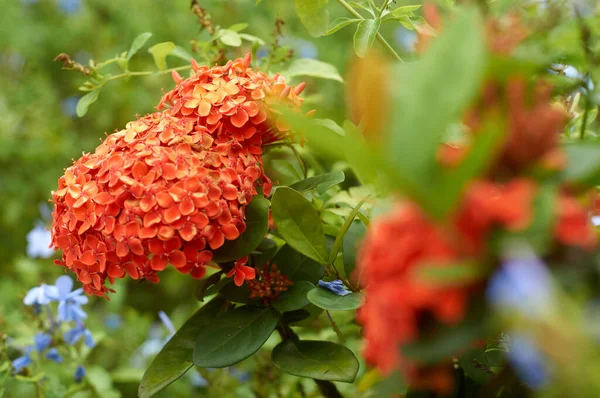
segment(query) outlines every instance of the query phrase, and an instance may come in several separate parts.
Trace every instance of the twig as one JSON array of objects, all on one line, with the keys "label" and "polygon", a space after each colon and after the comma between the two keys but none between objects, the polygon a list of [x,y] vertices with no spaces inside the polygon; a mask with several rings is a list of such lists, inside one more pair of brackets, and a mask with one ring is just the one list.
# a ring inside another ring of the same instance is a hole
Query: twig
[{"label": "twig", "polygon": [[325,312],[329,320],[334,331],[338,337],[341,343],[345,343],[345,339],[342,334],[340,330],[335,322],[332,318],[328,310],[325,310]]}]

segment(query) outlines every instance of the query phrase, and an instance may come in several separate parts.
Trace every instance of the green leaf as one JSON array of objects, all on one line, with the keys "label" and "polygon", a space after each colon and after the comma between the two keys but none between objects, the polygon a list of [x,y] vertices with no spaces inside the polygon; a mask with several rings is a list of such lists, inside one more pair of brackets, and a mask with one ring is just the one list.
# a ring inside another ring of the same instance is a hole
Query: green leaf
[{"label": "green leaf", "polygon": [[402,6],[395,9],[390,12],[391,13],[386,14],[385,19],[392,18],[400,18],[406,16],[412,16],[414,11],[420,8],[422,6],[420,5],[409,5],[407,6]]},{"label": "green leaf", "polygon": [[350,279],[356,267],[356,257],[359,247],[359,243],[365,234],[367,229],[363,222],[355,220],[350,227],[344,237],[342,246],[343,260],[345,272]]},{"label": "green leaf", "polygon": [[219,271],[207,277],[200,280],[195,290],[195,297],[198,301],[203,302],[207,291],[210,287],[220,282],[221,277],[223,273]]},{"label": "green leaf", "polygon": [[349,383],[354,382],[357,373],[359,369],[359,362],[350,349],[341,345],[325,341],[294,341],[290,339],[282,342],[273,349],[272,356],[273,363],[282,371],[292,375],[320,380],[337,381]]},{"label": "green leaf", "polygon": [[342,17],[334,20],[329,26],[327,30],[324,34],[324,36],[327,36],[332,34],[338,31],[351,24],[356,23],[361,21],[361,19],[355,19]]},{"label": "green leaf", "polygon": [[358,308],[362,305],[363,297],[362,293],[353,293],[343,296],[338,295],[325,288],[317,287],[308,292],[307,297],[309,301],[318,307],[327,310],[353,310]]},{"label": "green leaf", "polygon": [[238,33],[239,37],[243,39],[244,40],[261,45],[265,45],[265,41],[260,38],[249,34],[243,33]]},{"label": "green leaf", "polygon": [[247,358],[260,349],[274,330],[280,317],[277,311],[269,307],[243,306],[212,318],[209,323],[196,333],[196,344],[194,348],[193,359],[195,365],[202,367],[214,367],[219,368],[233,365]]},{"label": "green leaf", "polygon": [[297,182],[289,187],[300,192],[312,190],[312,189],[316,188],[319,194],[323,194],[332,187],[343,182],[345,179],[345,175],[343,171],[335,171],[327,173],[308,178]]},{"label": "green leaf", "polygon": [[154,59],[155,64],[160,71],[163,71],[167,69],[166,57],[177,47],[173,42],[163,42],[155,45],[150,48],[149,51],[152,55]]},{"label": "green leaf", "polygon": [[600,144],[589,142],[582,142],[580,143],[570,143],[563,146],[567,156],[568,162],[566,167],[562,173],[562,178],[566,183],[585,187],[600,184]]},{"label": "green leaf", "polygon": [[305,309],[301,309],[293,311],[285,312],[282,315],[280,322],[286,324],[290,324],[294,323],[299,322],[308,318],[311,316],[311,313]]},{"label": "green leaf", "polygon": [[318,60],[306,58],[294,60],[285,74],[289,78],[300,76],[306,76],[333,80],[338,81],[343,83],[343,79],[335,67],[335,66]]},{"label": "green leaf", "polygon": [[366,56],[369,52],[373,44],[377,34],[381,25],[381,19],[370,19],[368,20],[364,20],[359,23],[356,31],[354,37],[354,48],[356,55],[362,58]]},{"label": "green leaf", "polygon": [[326,8],[327,6],[328,0],[294,0],[298,16],[311,36],[318,37],[324,34],[329,23],[329,13]]},{"label": "green leaf", "polygon": [[472,283],[484,279],[489,273],[490,269],[483,264],[476,262],[462,262],[464,263],[441,264],[436,264],[424,263],[420,265],[417,272],[417,276],[421,281],[441,286],[460,286]]},{"label": "green leaf", "polygon": [[236,32],[239,32],[246,29],[248,27],[248,23],[242,22],[244,23],[238,23],[228,27],[228,31],[229,30]]},{"label": "green leaf", "polygon": [[302,308],[309,304],[309,302],[306,296],[309,291],[315,288],[313,284],[307,281],[296,281],[292,286],[288,287],[287,291],[282,292],[278,298],[272,302],[272,306],[281,312],[294,311]]},{"label": "green leaf", "polygon": [[135,55],[138,52],[140,48],[142,48],[152,35],[152,33],[148,32],[139,35],[134,39],[128,52],[126,58],[128,62],[134,54]]},{"label": "green leaf", "polygon": [[322,264],[325,264],[328,254],[325,242],[325,237],[321,221],[317,212],[313,206],[303,195],[292,189],[287,187],[279,187],[275,192],[272,199],[272,215],[278,231],[287,243],[296,250]]},{"label": "green leaf", "polygon": [[174,56],[183,60],[187,62],[190,62],[195,57],[183,48],[179,46],[177,46],[168,54]]},{"label": "green leaf", "polygon": [[154,395],[179,378],[187,372],[193,366],[192,355],[197,333],[206,326],[211,323],[219,312],[226,300],[221,297],[216,297],[197,311],[177,332],[167,343],[153,361],[145,372],[139,387],[138,392],[140,398],[148,398]]},{"label": "green leaf", "polygon": [[227,29],[223,29],[218,32],[217,36],[220,41],[224,44],[228,46],[234,47],[238,47],[242,45],[242,40],[240,36],[237,32]]},{"label": "green leaf", "polygon": [[259,303],[257,299],[250,299],[250,291],[247,284],[245,282],[242,286],[238,286],[234,284],[232,279],[228,278],[229,283],[227,283],[220,289],[219,294],[231,301],[237,303],[241,303],[248,304],[250,303],[255,304]]},{"label": "green leaf", "polygon": [[296,251],[290,245],[284,245],[277,253],[271,262],[277,265],[282,274],[287,276],[291,280],[295,282],[300,281],[307,281],[313,284],[317,283],[324,273],[324,269],[323,265],[304,255]]},{"label": "green leaf", "polygon": [[89,106],[97,100],[101,88],[97,88],[80,98],[77,104],[76,109],[76,113],[78,117],[83,117],[88,111]]},{"label": "green leaf", "polygon": [[267,199],[259,196],[255,196],[247,207],[245,215],[246,223],[246,229],[239,237],[234,240],[225,242],[222,247],[215,251],[212,261],[219,262],[224,262],[236,260],[250,253],[258,247],[261,243],[268,230],[268,217],[269,203]]}]

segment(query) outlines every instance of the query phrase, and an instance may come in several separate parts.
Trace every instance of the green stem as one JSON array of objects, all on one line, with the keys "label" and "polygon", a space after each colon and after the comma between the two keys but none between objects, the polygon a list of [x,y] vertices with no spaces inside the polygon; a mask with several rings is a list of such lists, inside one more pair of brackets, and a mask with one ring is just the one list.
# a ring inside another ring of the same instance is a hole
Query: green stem
[{"label": "green stem", "polygon": [[580,131],[580,135],[579,137],[582,141],[585,137],[585,131],[587,127],[589,114],[590,106],[589,92],[589,88],[587,86],[586,88],[586,94],[584,97],[584,111],[581,128]]},{"label": "green stem", "polygon": [[377,18],[381,18],[381,16],[386,8],[387,8],[389,4],[389,0],[384,0],[384,1],[380,9],[378,9],[378,13]]},{"label": "green stem", "polygon": [[[403,62],[402,58],[398,54],[379,32],[378,32],[376,36],[378,40],[391,55],[398,61]],[[353,8],[344,0],[337,0],[339,4],[343,7],[356,18],[361,20],[365,20],[365,18]]]},{"label": "green stem", "polygon": [[343,344],[345,343],[345,339],[342,334],[340,329],[338,327],[334,320],[332,318],[328,310],[325,310],[325,312],[328,318],[333,329],[341,343]]},{"label": "green stem", "polygon": [[118,75],[112,76],[103,81],[100,85],[95,88],[99,89],[105,86],[108,82],[119,79],[124,78],[135,76],[148,76],[152,75],[157,76],[173,72],[174,71],[186,70],[191,68],[191,64],[179,67],[171,68],[156,72],[150,71],[126,72]]}]

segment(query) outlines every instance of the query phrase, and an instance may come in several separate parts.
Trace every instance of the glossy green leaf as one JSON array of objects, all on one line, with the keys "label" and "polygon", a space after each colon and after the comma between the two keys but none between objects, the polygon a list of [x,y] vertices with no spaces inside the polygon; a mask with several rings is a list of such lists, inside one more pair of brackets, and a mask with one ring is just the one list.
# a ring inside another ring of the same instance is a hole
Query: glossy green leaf
[{"label": "glossy green leaf", "polygon": [[152,33],[148,32],[139,35],[134,39],[128,52],[126,58],[128,62],[134,54],[135,55],[138,52],[140,48],[142,48],[152,35]]},{"label": "glossy green leaf", "polygon": [[264,238],[268,230],[268,217],[269,203],[267,199],[259,196],[255,196],[247,207],[245,215],[246,223],[246,229],[239,237],[234,240],[225,242],[220,248],[216,250],[213,257],[213,261],[218,262],[223,262],[236,260],[250,253],[260,245]]},{"label": "glossy green leaf", "polygon": [[327,36],[332,34],[342,29],[347,26],[361,21],[361,19],[340,17],[340,18],[335,19],[330,25],[327,30],[324,34],[324,36]]},{"label": "glossy green leaf", "polygon": [[76,108],[76,113],[78,117],[82,117],[88,112],[89,106],[97,100],[99,95],[100,89],[98,88],[88,93],[79,99]]},{"label": "glossy green leaf", "polygon": [[329,22],[329,13],[327,10],[327,6],[328,0],[294,0],[294,1],[298,16],[305,27],[312,36],[317,37],[321,36],[327,29]]},{"label": "glossy green leaf", "polygon": [[313,59],[307,58],[300,58],[293,61],[289,68],[285,73],[286,76],[290,78],[298,76],[306,76],[310,77],[335,80],[343,83],[343,79],[337,70],[336,67],[328,63]]},{"label": "glossy green leaf", "polygon": [[364,236],[367,229],[363,222],[355,220],[351,225],[344,237],[342,246],[343,260],[345,272],[348,277],[351,277],[356,267],[356,256],[359,248],[359,244]]},{"label": "glossy green leaf", "polygon": [[296,250],[322,264],[325,264],[328,254],[325,242],[325,237],[321,221],[317,212],[313,206],[303,195],[292,189],[287,187],[280,187],[275,192],[272,199],[272,215],[278,231],[287,243]]},{"label": "glossy green leaf", "polygon": [[211,318],[210,323],[196,333],[196,344],[194,348],[193,357],[194,365],[202,367],[213,367],[217,368],[231,366],[247,358],[260,349],[274,330],[280,317],[277,311],[269,307],[250,306],[246,305]]},{"label": "glossy green leaf", "polygon": [[167,69],[167,65],[166,58],[177,46],[172,42],[162,42],[164,43],[159,43],[151,47],[149,51],[152,55],[154,59],[155,64],[159,70],[163,71]]},{"label": "glossy green leaf", "polygon": [[367,19],[369,20],[364,20],[359,23],[356,31],[354,37],[354,48],[356,55],[362,58],[366,56],[369,52],[373,44],[377,34],[381,25],[381,19]]},{"label": "glossy green leaf", "polygon": [[329,173],[322,174],[299,181],[289,187],[299,192],[308,191],[316,188],[317,192],[321,194],[325,193],[329,189],[334,186],[341,183],[345,180],[345,175],[343,171],[338,170],[338,171],[329,172]]},{"label": "glossy green leaf", "polygon": [[216,297],[197,311],[177,332],[167,343],[152,362],[144,374],[139,387],[138,392],[140,398],[148,398],[154,395],[179,378],[183,375],[193,366],[192,355],[196,339],[197,333],[213,321],[225,302],[224,298]]},{"label": "glossy green leaf", "polygon": [[287,291],[282,292],[278,298],[271,303],[272,306],[281,312],[294,311],[302,308],[309,304],[309,302],[306,296],[309,291],[315,288],[313,284],[307,281],[295,281],[293,285],[289,287]]},{"label": "glossy green leaf", "polygon": [[363,301],[363,295],[360,293],[353,293],[343,296],[338,295],[325,288],[317,287],[308,292],[307,297],[310,302],[318,307],[327,310],[354,310],[360,307]]},{"label": "glossy green leaf", "polygon": [[218,32],[217,36],[220,41],[224,44],[228,46],[234,47],[238,47],[242,45],[242,40],[240,36],[237,32],[227,29],[223,29]]},{"label": "glossy green leaf", "polygon": [[570,143],[563,146],[567,156],[568,161],[567,165],[562,174],[562,179],[568,183],[576,185],[588,186],[600,184],[600,144],[593,142],[584,142],[580,143]]},{"label": "glossy green leaf", "polygon": [[313,284],[317,283],[324,273],[324,266],[310,258],[298,252],[288,245],[284,245],[277,253],[271,262],[277,265],[282,274],[287,276],[291,281],[307,281]]},{"label": "glossy green leaf", "polygon": [[337,381],[351,383],[355,380],[359,367],[359,362],[350,349],[341,345],[325,341],[294,341],[290,339],[282,342],[273,349],[272,356],[273,363],[282,371],[292,375],[320,380]]}]

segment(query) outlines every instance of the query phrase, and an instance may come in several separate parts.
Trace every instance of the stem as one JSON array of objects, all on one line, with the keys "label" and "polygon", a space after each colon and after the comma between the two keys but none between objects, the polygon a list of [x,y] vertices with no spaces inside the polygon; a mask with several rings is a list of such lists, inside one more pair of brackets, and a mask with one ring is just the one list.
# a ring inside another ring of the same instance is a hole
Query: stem
[{"label": "stem", "polygon": [[[582,125],[580,131],[580,137],[579,135],[580,140],[583,140],[585,135],[585,131],[587,127],[587,124],[589,112],[589,94],[586,93],[585,98],[584,96],[585,105],[583,117],[582,121]],[[589,88],[586,89],[589,91]]]},{"label": "stem", "polygon": [[377,19],[378,18],[380,18],[384,11],[388,6],[389,5],[389,1],[388,0],[384,0],[384,1],[381,7],[378,11]]},{"label": "stem", "polygon": [[303,173],[304,179],[308,178],[307,177],[308,170],[305,162],[293,144],[290,144],[289,147],[290,147],[299,163]]},{"label": "stem", "polygon": [[345,339],[342,334],[340,330],[335,322],[332,318],[328,310],[325,310],[325,312],[329,320],[334,331],[338,337],[341,343],[345,343]]},{"label": "stem", "polygon": [[[391,55],[397,60],[403,62],[402,58],[398,54],[378,31],[377,36],[376,36],[378,40]],[[361,20],[365,20],[365,18],[348,4],[345,0],[337,0],[339,4],[343,7],[356,18]]]},{"label": "stem", "polygon": [[179,67],[171,68],[161,71],[156,72],[150,71],[126,72],[118,75],[112,76],[103,81],[100,85],[94,89],[99,89],[103,87],[110,81],[133,76],[143,76],[156,75],[156,76],[165,74],[173,72],[173,71],[186,70],[191,68],[191,64]]}]

